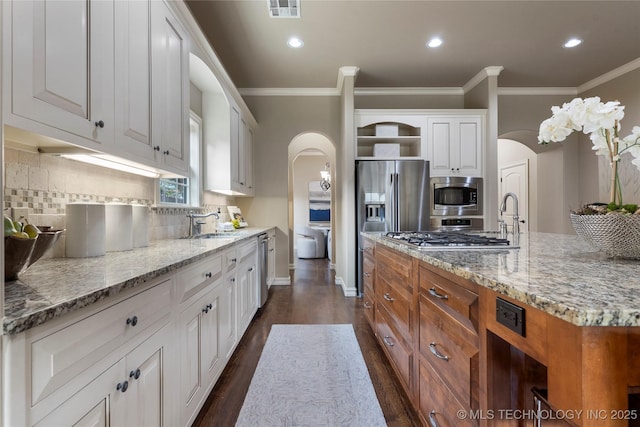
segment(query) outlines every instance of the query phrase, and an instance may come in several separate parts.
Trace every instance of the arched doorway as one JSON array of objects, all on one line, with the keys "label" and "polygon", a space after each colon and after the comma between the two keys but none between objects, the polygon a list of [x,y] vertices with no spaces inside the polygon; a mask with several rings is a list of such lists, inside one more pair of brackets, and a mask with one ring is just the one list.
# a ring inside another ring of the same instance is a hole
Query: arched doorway
[{"label": "arched doorway", "polygon": [[[323,157],[323,163],[329,163],[327,169],[329,173],[332,187],[330,202],[330,209],[332,213],[330,219],[330,230],[335,230],[335,194],[334,187],[336,183],[335,175],[336,153],[335,147],[332,141],[322,134],[313,132],[299,134],[292,139],[288,146],[288,221],[289,243],[289,267],[293,270],[296,253],[294,252],[295,228],[296,217],[294,203],[294,166],[296,161],[300,156],[313,155],[318,155]],[[335,255],[335,238],[331,239],[332,251]],[[320,179],[320,168],[317,172],[318,181]],[[335,256],[331,262],[335,262]]]},{"label": "arched doorway", "polygon": [[[520,211],[520,217],[528,220],[528,231],[562,233],[573,233],[568,214],[569,210],[577,208],[578,202],[578,171],[576,147],[575,143],[569,141],[563,144],[550,144],[544,145],[538,144],[536,132],[527,130],[509,132],[499,136],[497,148],[498,156],[497,163],[499,180],[505,171],[513,170],[517,171],[525,163],[527,168],[526,187],[527,212]],[[498,182],[498,194],[500,203],[505,191],[502,183]]]}]

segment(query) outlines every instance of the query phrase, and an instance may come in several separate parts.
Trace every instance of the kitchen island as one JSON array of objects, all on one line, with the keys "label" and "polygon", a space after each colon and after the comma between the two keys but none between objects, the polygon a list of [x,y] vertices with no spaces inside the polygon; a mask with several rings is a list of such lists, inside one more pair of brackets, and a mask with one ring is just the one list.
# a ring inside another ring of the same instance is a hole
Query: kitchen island
[{"label": "kitchen island", "polygon": [[[371,324],[423,421],[443,425],[516,425],[523,423],[523,417],[534,416],[538,404],[562,414],[561,425],[633,425],[640,416],[636,402],[640,384],[640,317],[638,261],[611,259],[593,250],[575,236],[541,233],[522,234],[517,249],[420,249],[371,233],[362,235],[373,245],[370,268],[364,272],[371,275],[374,296],[363,296],[373,314]],[[393,280],[402,271],[403,280]]]},{"label": "kitchen island", "polygon": [[258,234],[274,235],[274,228],[252,227],[210,238],[175,239],[154,241],[149,246],[92,258],[61,258],[40,260],[15,281],[5,283],[5,311],[3,343],[4,408],[2,425],[80,425],[104,423],[114,425],[190,425],[200,409],[258,309],[259,281]]}]

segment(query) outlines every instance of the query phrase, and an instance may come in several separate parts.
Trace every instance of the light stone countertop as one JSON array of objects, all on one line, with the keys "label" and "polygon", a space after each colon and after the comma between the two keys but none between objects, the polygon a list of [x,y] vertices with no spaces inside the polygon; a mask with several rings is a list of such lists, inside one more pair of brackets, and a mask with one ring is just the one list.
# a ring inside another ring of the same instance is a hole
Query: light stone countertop
[{"label": "light stone countertop", "polygon": [[364,236],[483,286],[579,326],[640,326],[640,260],[610,259],[574,235],[569,235],[534,232],[520,235],[520,249],[417,250],[398,242],[394,242],[375,233],[363,233]]},{"label": "light stone countertop", "polygon": [[150,246],[121,252],[108,252],[103,256],[88,258],[56,258],[40,260],[19,276],[18,280],[5,283],[5,316],[3,324],[4,334],[16,334],[44,323],[50,320],[115,295],[125,290],[146,284],[150,280],[171,272],[227,248],[231,244],[245,240],[271,229],[273,227],[249,227],[236,232],[229,232],[229,237],[202,239],[170,239],[151,242]]}]

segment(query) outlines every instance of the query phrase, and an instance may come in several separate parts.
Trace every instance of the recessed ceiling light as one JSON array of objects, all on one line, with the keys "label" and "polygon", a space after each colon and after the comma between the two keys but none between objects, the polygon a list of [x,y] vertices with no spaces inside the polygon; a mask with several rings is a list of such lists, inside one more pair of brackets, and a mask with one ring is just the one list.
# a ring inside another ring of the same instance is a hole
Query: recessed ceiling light
[{"label": "recessed ceiling light", "polygon": [[304,44],[304,42],[300,39],[296,37],[292,37],[287,41],[287,45],[290,47],[295,48],[299,48],[303,46]]},{"label": "recessed ceiling light", "polygon": [[582,42],[582,40],[575,38],[570,38],[564,45],[564,47],[569,48],[575,47],[581,44]]},{"label": "recessed ceiling light", "polygon": [[439,47],[443,42],[440,38],[436,37],[433,37],[427,44],[427,46],[432,48]]}]

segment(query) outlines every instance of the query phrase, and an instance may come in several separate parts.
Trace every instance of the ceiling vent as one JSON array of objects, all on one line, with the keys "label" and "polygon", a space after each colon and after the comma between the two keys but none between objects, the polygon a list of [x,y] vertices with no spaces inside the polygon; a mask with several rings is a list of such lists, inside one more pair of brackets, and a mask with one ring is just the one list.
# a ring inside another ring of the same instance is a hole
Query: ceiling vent
[{"label": "ceiling vent", "polygon": [[267,0],[269,7],[269,13],[271,17],[276,18],[300,18],[300,0]]}]

